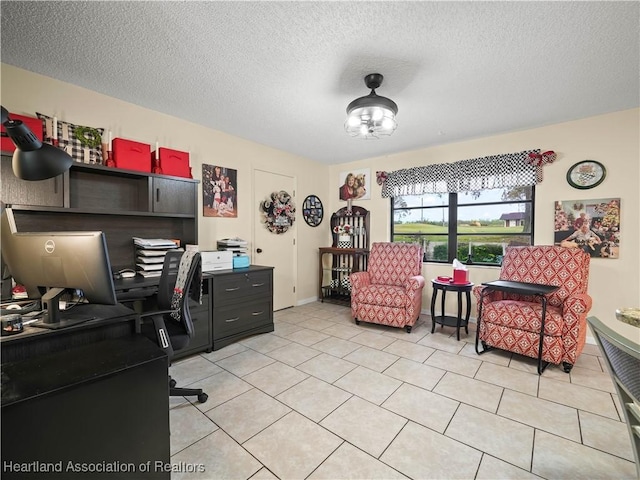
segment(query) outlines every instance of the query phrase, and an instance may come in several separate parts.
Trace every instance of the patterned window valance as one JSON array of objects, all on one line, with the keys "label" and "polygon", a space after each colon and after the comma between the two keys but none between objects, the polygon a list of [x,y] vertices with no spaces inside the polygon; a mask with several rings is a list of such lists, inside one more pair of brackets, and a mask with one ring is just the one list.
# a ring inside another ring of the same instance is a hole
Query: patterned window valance
[{"label": "patterned window valance", "polygon": [[499,188],[534,185],[542,181],[542,166],[532,162],[532,157],[540,157],[540,149],[515,153],[495,155],[451,163],[437,164],[398,170],[387,174],[382,187],[382,197],[394,197],[406,195],[419,195],[431,193],[443,193],[467,191],[475,191]]}]

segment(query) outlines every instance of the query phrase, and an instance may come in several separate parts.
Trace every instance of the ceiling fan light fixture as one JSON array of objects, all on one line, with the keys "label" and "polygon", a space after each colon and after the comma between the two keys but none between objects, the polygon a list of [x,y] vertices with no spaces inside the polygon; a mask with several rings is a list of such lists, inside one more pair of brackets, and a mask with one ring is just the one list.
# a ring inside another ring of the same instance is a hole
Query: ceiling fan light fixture
[{"label": "ceiling fan light fixture", "polygon": [[381,74],[369,74],[364,79],[366,87],[372,89],[370,94],[356,99],[349,104],[347,108],[347,119],[345,122],[345,129],[350,136],[368,139],[391,135],[397,127],[397,123],[395,117],[398,111],[396,103],[389,99],[376,94],[375,89],[379,87],[382,83],[383,77]]}]

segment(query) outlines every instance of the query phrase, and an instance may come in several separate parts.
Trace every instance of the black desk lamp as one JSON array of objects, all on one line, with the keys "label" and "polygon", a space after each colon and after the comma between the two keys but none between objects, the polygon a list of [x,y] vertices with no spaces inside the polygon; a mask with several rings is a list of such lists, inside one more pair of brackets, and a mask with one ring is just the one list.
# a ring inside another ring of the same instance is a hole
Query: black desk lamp
[{"label": "black desk lamp", "polygon": [[32,181],[48,179],[60,175],[69,169],[73,163],[72,157],[62,150],[46,143],[42,143],[21,120],[10,120],[8,111],[1,106],[1,122],[12,141],[17,147],[13,155],[12,166],[14,174],[20,179]]}]

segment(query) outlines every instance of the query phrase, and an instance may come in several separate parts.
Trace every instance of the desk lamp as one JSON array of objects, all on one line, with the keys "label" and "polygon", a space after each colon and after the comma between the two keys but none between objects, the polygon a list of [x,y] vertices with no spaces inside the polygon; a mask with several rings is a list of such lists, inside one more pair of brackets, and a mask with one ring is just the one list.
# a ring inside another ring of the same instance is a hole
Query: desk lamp
[{"label": "desk lamp", "polygon": [[51,145],[42,143],[22,121],[10,119],[8,111],[1,106],[1,122],[12,141],[17,147],[13,155],[12,166],[14,174],[21,179],[31,181],[43,180],[57,176],[68,170],[73,163],[72,157],[62,150]]}]

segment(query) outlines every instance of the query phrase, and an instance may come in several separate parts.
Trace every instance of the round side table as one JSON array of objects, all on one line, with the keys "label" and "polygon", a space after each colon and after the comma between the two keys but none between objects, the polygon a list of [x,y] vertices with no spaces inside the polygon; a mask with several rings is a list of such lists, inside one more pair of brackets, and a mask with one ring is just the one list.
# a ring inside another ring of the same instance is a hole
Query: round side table
[{"label": "round side table", "polygon": [[[468,325],[471,309],[471,300],[470,293],[474,284],[470,282],[465,284],[458,284],[432,279],[432,284],[433,290],[431,302],[431,308],[432,328],[431,333],[434,333],[436,324],[456,327],[457,336],[457,340],[460,341],[460,328],[463,327],[468,335]],[[457,292],[458,304],[458,308],[457,317],[445,315],[445,300],[447,291]],[[441,298],[441,316],[435,316],[435,309],[436,299],[438,291],[442,291]],[[462,295],[464,292],[466,296],[466,314],[464,320],[462,317]]]}]

